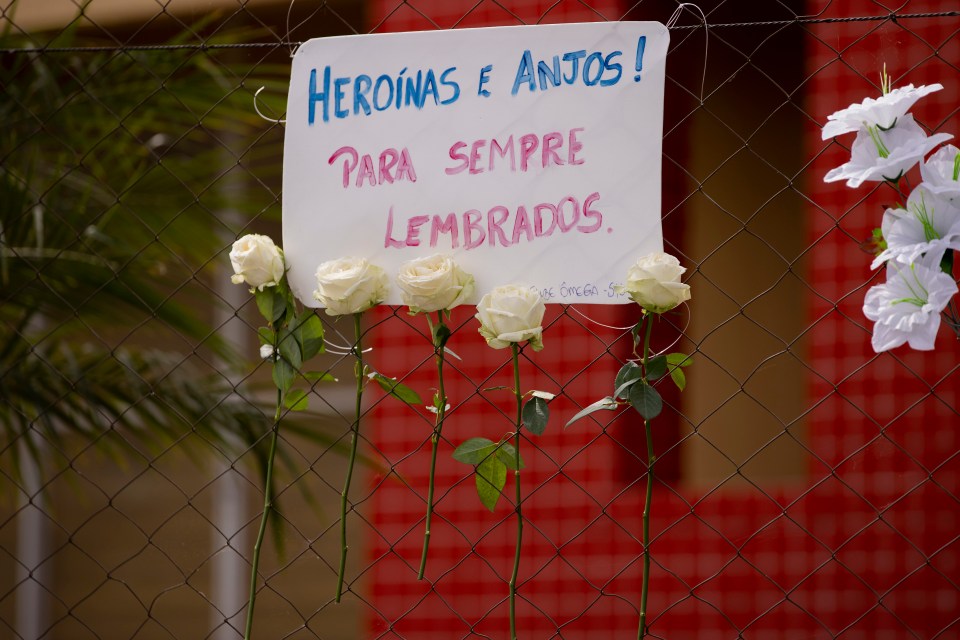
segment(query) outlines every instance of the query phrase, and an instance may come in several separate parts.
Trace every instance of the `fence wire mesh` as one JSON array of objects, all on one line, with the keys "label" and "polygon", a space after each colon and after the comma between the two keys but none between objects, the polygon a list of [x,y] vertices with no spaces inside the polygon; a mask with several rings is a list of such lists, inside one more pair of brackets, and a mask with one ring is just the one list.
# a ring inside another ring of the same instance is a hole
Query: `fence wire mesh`
[{"label": "fence wire mesh", "polygon": [[[680,5],[672,0],[340,0],[310,1],[1,2],[0,313],[0,635],[12,638],[241,638],[253,542],[263,500],[263,471],[273,411],[268,365],[256,359],[257,312],[251,296],[229,281],[227,252],[235,237],[254,230],[279,238],[282,125],[256,115],[253,94],[263,115],[281,119],[291,51],[311,37],[425,29],[610,20],[667,20]],[[960,636],[958,342],[943,334],[934,352],[873,354],[860,306],[875,277],[864,245],[891,196],[880,187],[850,190],[821,182],[849,151],[843,141],[820,142],[825,114],[877,92],[884,63],[897,84],[944,84],[913,111],[926,131],[960,131],[960,12],[938,0],[706,1],[683,9],[671,32],[664,130],[663,218],[666,248],[687,266],[694,302],[665,321],[655,346],[695,353],[686,391],[669,395],[654,438],[659,460],[652,525],[651,637],[672,639],[951,638]],[[433,416],[370,393],[364,409],[361,479],[350,494],[351,555],[344,601],[333,602],[339,552],[337,509],[352,418],[352,357],[327,353],[322,364],[341,381],[312,387],[312,411],[283,418],[274,522],[260,567],[256,638],[505,638],[507,589],[513,552],[513,502],[490,513],[478,507],[469,468],[450,459],[455,445],[481,430],[492,439],[511,430],[510,397],[490,388],[510,383],[510,354],[485,348],[468,310],[453,313],[448,392],[452,406],[438,461],[435,529],[426,581],[417,581]],[[518,627],[523,638],[633,637],[639,608],[645,451],[640,418],[627,410],[560,428],[579,409],[610,392],[612,377],[630,355],[634,307],[550,305],[543,352],[522,354],[524,384],[555,393],[552,423],[542,438],[525,440],[524,511],[529,523],[519,581]],[[365,339],[377,368],[424,392],[434,384],[429,328],[402,309],[382,307],[367,320]],[[324,318],[331,343],[352,344],[351,328]]]}]

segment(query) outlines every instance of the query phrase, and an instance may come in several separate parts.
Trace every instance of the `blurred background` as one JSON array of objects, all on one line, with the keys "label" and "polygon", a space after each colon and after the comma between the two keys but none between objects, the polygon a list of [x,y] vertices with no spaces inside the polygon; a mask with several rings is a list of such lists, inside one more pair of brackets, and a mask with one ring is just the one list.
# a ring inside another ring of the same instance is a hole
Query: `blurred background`
[{"label": "blurred background", "polygon": [[[680,4],[666,0],[168,0],[0,0],[0,621],[2,638],[240,638],[253,543],[263,502],[263,467],[273,410],[269,367],[258,361],[258,312],[246,289],[229,283],[228,247],[243,233],[260,232],[280,241],[282,136],[284,107],[291,54],[302,40],[325,36],[507,25],[616,20],[668,20]],[[960,132],[960,12],[938,0],[705,1],[682,9],[671,36],[665,104],[662,211],[666,249],[687,267],[694,300],[658,327],[656,348],[695,353],[684,393],[662,390],[668,405],[654,423],[658,459],[652,523],[651,635],[675,639],[948,638],[960,635],[960,425],[957,339],[943,328],[935,351],[873,354],[861,302],[879,274],[870,271],[870,235],[896,194],[882,184],[851,190],[821,178],[848,158],[851,139],[820,141],[827,114],[876,94],[884,64],[895,85],[943,83],[911,111],[926,131]],[[339,553],[338,505],[353,409],[352,361],[329,353],[314,369],[329,369],[341,382],[314,385],[309,412],[284,417],[276,491],[279,502],[262,561],[255,631],[258,638],[506,638],[507,592],[515,538],[512,503],[504,498],[492,515],[477,503],[471,469],[449,457],[456,445],[475,434],[497,439],[511,430],[510,394],[489,389],[511,383],[509,353],[485,347],[469,309],[454,312],[447,390],[452,406],[439,451],[436,516],[426,581],[418,581],[433,415],[367,393],[358,478],[350,495],[348,591],[340,605],[333,602]],[[612,377],[629,357],[637,307],[549,306],[544,351],[522,355],[524,385],[557,393],[547,434],[524,442],[524,515],[529,518],[520,573],[518,627],[525,638],[632,637],[636,632],[642,563],[640,538],[646,456],[641,418],[631,410],[601,414],[560,429],[579,409],[612,392]],[[372,366],[429,396],[435,382],[429,328],[403,309],[380,307],[366,319]],[[323,318],[332,344],[352,343],[352,326]]]}]

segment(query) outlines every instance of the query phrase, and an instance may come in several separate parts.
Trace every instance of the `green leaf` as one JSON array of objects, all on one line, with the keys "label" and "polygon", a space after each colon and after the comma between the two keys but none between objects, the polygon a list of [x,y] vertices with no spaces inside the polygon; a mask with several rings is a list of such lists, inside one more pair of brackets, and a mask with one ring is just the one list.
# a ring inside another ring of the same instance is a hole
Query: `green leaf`
[{"label": "green leaf", "polygon": [[492,441],[486,438],[475,437],[469,439],[458,446],[455,450],[453,454],[454,459],[467,464],[476,465],[491,457],[498,445]]},{"label": "green leaf", "polygon": [[667,361],[671,378],[680,391],[684,391],[686,384],[686,378],[684,373],[680,368],[689,366],[692,362],[693,356],[681,353],[671,353],[666,356]]},{"label": "green leaf", "polygon": [[278,293],[282,293],[282,297],[284,301],[287,317],[295,319],[297,315],[296,310],[296,302],[292,292],[289,288],[283,286],[283,291],[281,292],[279,287],[277,287]]},{"label": "green leaf", "polygon": [[300,346],[292,332],[285,328],[280,334],[280,338],[278,348],[281,358],[289,363],[294,370],[299,370],[302,364],[302,356]]},{"label": "green leaf", "polygon": [[295,309],[292,294],[288,291],[282,291],[280,287],[275,286],[270,288],[274,291],[273,314],[275,317],[275,322],[280,321],[286,313],[288,319],[295,319]]},{"label": "green leaf", "polygon": [[443,349],[451,334],[451,332],[445,323],[439,323],[432,326],[432,337],[435,348],[439,349]]},{"label": "green leaf", "polygon": [[484,506],[492,512],[495,508],[506,482],[507,468],[505,464],[496,457],[490,457],[479,464],[475,472],[477,493]]},{"label": "green leaf", "polygon": [[521,470],[525,466],[521,456],[520,460],[519,467],[516,466],[516,449],[510,442],[502,442],[496,450],[496,456],[508,469],[516,471]]},{"label": "green leaf", "polygon": [[681,368],[677,367],[678,368],[671,369],[670,374],[672,380],[681,392],[685,389],[686,384],[686,380],[685,375]]},{"label": "green leaf", "polygon": [[255,298],[258,309],[261,314],[268,322],[272,322],[274,319],[273,315],[274,301],[273,293],[269,288],[267,289],[255,292]]},{"label": "green leaf", "polygon": [[289,362],[283,359],[279,359],[274,364],[272,374],[273,381],[277,388],[284,394],[288,392],[293,384],[296,372]]},{"label": "green leaf", "polygon": [[646,366],[646,376],[648,380],[657,380],[663,377],[667,372],[667,360],[665,356],[661,355],[648,359]]},{"label": "green leaf", "polygon": [[629,362],[623,366],[616,376],[614,387],[615,389],[614,398],[627,399],[628,395],[628,390],[635,382],[643,377],[641,368],[635,362]]},{"label": "green leaf", "polygon": [[673,367],[687,367],[693,362],[693,356],[681,353],[672,353],[666,355],[666,360],[669,365]]},{"label": "green leaf", "polygon": [[308,394],[303,389],[292,389],[286,396],[284,400],[284,406],[291,411],[302,411],[307,409],[309,404]]},{"label": "green leaf", "polygon": [[616,400],[612,397],[608,396],[589,405],[583,409],[567,422],[564,428],[568,427],[573,423],[582,418],[597,411],[604,410],[615,410],[619,406]]},{"label": "green leaf", "polygon": [[323,372],[311,371],[303,374],[307,381],[312,383],[321,382],[336,382],[337,380],[330,372]]},{"label": "green leaf", "polygon": [[544,432],[548,422],[549,416],[549,410],[546,402],[543,398],[537,397],[533,397],[524,404],[522,411],[522,416],[523,424],[533,433],[539,436]]},{"label": "green leaf", "polygon": [[258,330],[258,335],[261,345],[273,345],[275,342],[276,335],[274,331],[269,327],[259,327]]},{"label": "green leaf", "polygon": [[287,304],[282,294],[278,292],[276,287],[265,287],[263,290],[255,291],[255,297],[257,306],[262,316],[270,323],[274,323],[282,317],[287,308]]},{"label": "green leaf", "polygon": [[653,419],[662,411],[662,399],[657,391],[651,386],[644,383],[631,386],[629,400],[632,406],[647,420]]},{"label": "green leaf", "polygon": [[324,350],[324,331],[322,322],[312,309],[307,309],[296,319],[295,324],[294,334],[301,348],[303,360],[308,360]]},{"label": "green leaf", "polygon": [[393,379],[376,372],[372,372],[371,376],[387,393],[395,397],[408,404],[423,404],[420,396],[412,389]]}]

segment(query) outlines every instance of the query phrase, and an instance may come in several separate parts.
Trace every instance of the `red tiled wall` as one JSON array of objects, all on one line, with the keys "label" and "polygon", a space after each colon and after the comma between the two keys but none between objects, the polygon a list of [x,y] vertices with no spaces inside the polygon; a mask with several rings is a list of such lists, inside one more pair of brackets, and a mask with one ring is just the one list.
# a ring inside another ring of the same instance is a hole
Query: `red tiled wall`
[{"label": "red tiled wall", "polygon": [[[957,343],[944,334],[935,353],[872,355],[860,305],[872,273],[857,243],[879,224],[880,204],[891,199],[883,190],[851,190],[819,181],[827,169],[843,162],[844,148],[819,142],[819,127],[808,124],[806,152],[811,158],[826,148],[804,175],[809,196],[809,355],[809,477],[792,487],[740,485],[697,495],[679,485],[657,486],[652,527],[654,564],[650,601],[654,635],[672,640],[745,638],[794,640],[798,638],[932,638],[959,635],[958,612],[958,487]],[[450,458],[455,445],[474,435],[497,439],[511,430],[513,411],[508,391],[475,391],[512,383],[508,351],[489,350],[477,334],[470,308],[454,313],[455,334],[449,345],[464,361],[448,360],[447,390],[452,405],[438,459],[436,515],[426,582],[415,579],[422,541],[432,416],[392,403],[379,404],[366,436],[392,472],[374,479],[360,505],[371,550],[362,591],[379,614],[369,618],[372,637],[427,639],[507,636],[507,588],[515,538],[511,479],[495,513],[484,511],[476,497],[470,469]],[[641,568],[642,478],[636,470],[624,478],[622,460],[630,460],[636,422],[628,412],[560,429],[579,406],[607,394],[620,360],[604,348],[618,333],[550,305],[544,351],[522,356],[523,386],[562,394],[551,405],[554,419],[544,436],[523,442],[523,507],[527,518],[520,575],[519,629],[523,638],[623,638],[636,634]],[[831,49],[847,46],[872,28],[854,23],[811,26],[806,66],[810,75],[804,109],[819,123],[829,113],[874,91],[856,72],[875,80],[881,61],[904,82],[953,81],[950,89],[925,99],[916,114],[928,126],[960,133],[956,109],[960,74],[935,60],[924,42],[890,24],[848,50],[840,63]],[[425,320],[381,308],[371,361],[389,376],[413,371],[404,381],[429,397],[436,382]],[[498,3],[483,2],[462,21],[463,2],[370,0],[371,23],[379,32],[517,23]],[[525,22],[534,22],[551,6],[545,22],[600,20],[583,2],[501,2]],[[908,26],[935,47],[949,38],[958,25],[916,20]],[[630,308],[577,307],[595,321],[621,326],[636,321]],[[843,15],[876,13],[874,4],[844,2]],[[619,16],[616,2],[592,2],[607,19]],[[960,60],[957,37],[940,50],[947,60]],[[908,4],[916,12],[942,9],[935,0]],[[621,342],[613,350],[621,358],[628,348]]]}]

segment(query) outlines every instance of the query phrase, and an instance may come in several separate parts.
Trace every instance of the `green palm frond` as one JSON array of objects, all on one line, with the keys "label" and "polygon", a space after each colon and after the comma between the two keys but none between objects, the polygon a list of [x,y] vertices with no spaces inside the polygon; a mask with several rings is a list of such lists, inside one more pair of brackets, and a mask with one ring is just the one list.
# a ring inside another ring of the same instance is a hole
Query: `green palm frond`
[{"label": "green palm frond", "polygon": [[[0,72],[0,242],[0,467],[9,477],[20,477],[24,450],[42,468],[46,459],[35,446],[41,439],[57,449],[78,438],[109,456],[122,456],[121,441],[149,456],[180,443],[189,453],[192,433],[233,460],[250,451],[261,466],[266,454],[261,443],[272,421],[262,408],[244,399],[223,376],[209,370],[209,355],[235,368],[242,364],[209,322],[219,303],[211,284],[227,238],[239,231],[222,222],[220,212],[229,209],[245,220],[254,220],[277,202],[267,188],[241,194],[229,186],[248,178],[236,175],[253,145],[260,155],[275,143],[261,139],[261,127],[239,73],[212,52],[191,49],[119,50],[4,54]],[[0,48],[8,50],[31,43],[9,32],[0,36]],[[61,36],[56,46],[83,46],[75,32]],[[323,434],[304,427],[298,434],[332,446]],[[263,66],[266,78],[286,71]],[[219,34],[220,40],[244,36]]]}]

